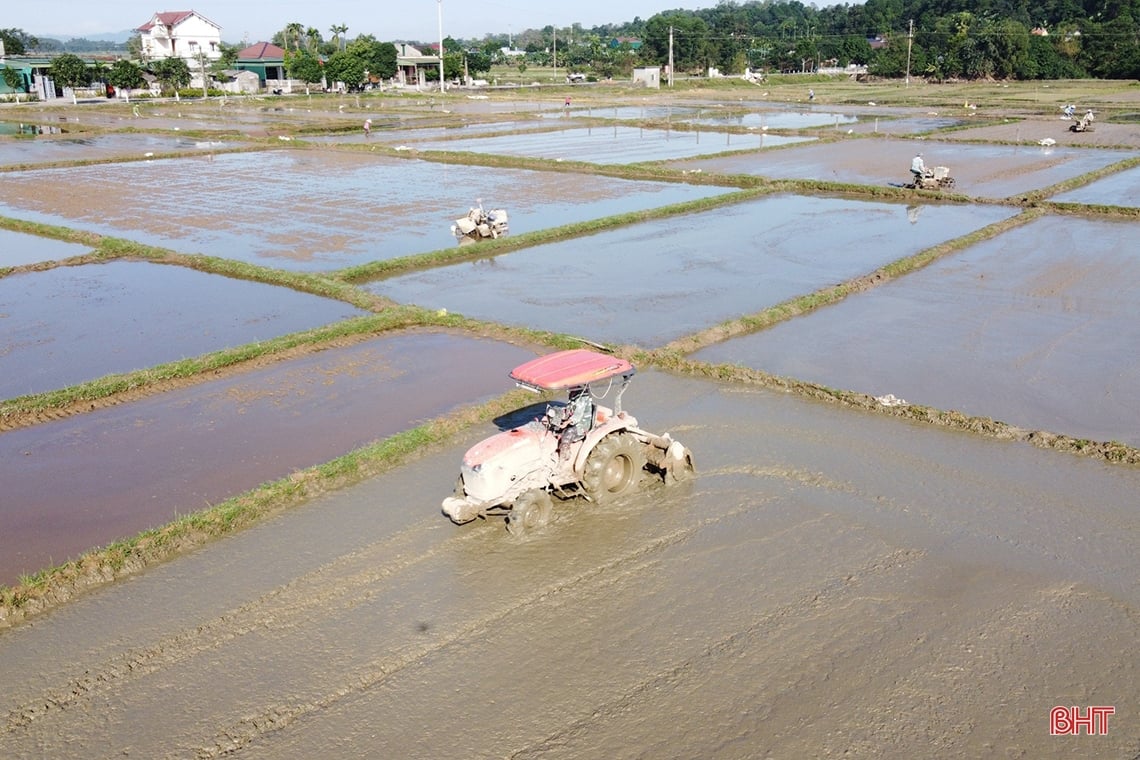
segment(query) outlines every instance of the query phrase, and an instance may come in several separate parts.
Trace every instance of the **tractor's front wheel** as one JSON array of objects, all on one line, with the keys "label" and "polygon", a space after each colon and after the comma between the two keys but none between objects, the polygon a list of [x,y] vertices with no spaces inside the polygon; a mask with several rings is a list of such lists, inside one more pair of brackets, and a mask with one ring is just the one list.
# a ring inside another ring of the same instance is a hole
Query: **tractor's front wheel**
[{"label": "tractor's front wheel", "polygon": [[606,503],[634,488],[639,482],[646,460],[643,445],[627,433],[616,433],[603,438],[593,449],[587,459],[582,480],[583,489],[592,501],[601,504]]},{"label": "tractor's front wheel", "polygon": [[540,529],[549,523],[552,511],[552,501],[550,496],[546,491],[539,489],[533,489],[520,495],[515,501],[507,519],[507,527],[509,532],[518,537]]}]

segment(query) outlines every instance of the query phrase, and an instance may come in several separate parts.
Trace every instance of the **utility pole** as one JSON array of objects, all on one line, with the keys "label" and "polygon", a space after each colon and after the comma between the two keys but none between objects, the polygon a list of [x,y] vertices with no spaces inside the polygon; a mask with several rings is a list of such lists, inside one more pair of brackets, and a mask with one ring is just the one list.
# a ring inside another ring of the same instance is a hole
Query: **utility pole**
[{"label": "utility pole", "polygon": [[674,72],[674,43],[673,28],[670,24],[669,31],[668,69],[668,84],[671,89],[674,83],[673,70]]},{"label": "utility pole", "polygon": [[911,19],[909,23],[907,57],[906,72],[905,87],[909,87],[910,70],[911,62],[911,54],[913,35],[913,19]]},{"label": "utility pole", "polygon": [[553,67],[555,71],[555,75],[557,76],[557,31],[556,26],[553,30]]},{"label": "utility pole", "polygon": [[439,45],[439,62],[440,92],[445,93],[444,66],[444,51],[443,42],[442,19],[442,0],[437,0],[438,8],[438,23]]}]

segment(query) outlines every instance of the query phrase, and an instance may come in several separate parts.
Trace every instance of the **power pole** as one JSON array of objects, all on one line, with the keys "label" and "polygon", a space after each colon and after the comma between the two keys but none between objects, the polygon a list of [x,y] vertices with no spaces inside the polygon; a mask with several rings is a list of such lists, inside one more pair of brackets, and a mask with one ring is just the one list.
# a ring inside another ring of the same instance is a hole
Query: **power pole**
[{"label": "power pole", "polygon": [[557,31],[556,26],[553,30],[553,67],[555,71],[555,75],[557,75]]},{"label": "power pole", "polygon": [[911,60],[911,54],[913,35],[913,19],[911,19],[909,23],[908,42],[907,56],[906,73],[905,86],[909,88],[909,83]]},{"label": "power pole", "polygon": [[440,92],[445,93],[444,66],[444,53],[442,23],[442,0],[437,0],[438,6],[438,23],[439,45],[439,62]]},{"label": "power pole", "polygon": [[673,70],[674,72],[674,54],[673,56],[674,44],[673,27],[669,26],[669,33],[668,66],[668,84],[671,89],[674,83]]}]

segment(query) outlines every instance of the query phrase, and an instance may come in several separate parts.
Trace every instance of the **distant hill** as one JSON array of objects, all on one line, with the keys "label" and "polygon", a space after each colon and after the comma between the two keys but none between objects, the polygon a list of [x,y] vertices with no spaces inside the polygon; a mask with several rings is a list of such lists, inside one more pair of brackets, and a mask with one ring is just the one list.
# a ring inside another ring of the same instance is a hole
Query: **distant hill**
[{"label": "distant hill", "polygon": [[105,32],[80,36],[72,34],[41,34],[33,35],[42,40],[49,39],[55,41],[83,40],[104,42],[125,43],[136,34],[135,30],[126,30],[117,32]]}]

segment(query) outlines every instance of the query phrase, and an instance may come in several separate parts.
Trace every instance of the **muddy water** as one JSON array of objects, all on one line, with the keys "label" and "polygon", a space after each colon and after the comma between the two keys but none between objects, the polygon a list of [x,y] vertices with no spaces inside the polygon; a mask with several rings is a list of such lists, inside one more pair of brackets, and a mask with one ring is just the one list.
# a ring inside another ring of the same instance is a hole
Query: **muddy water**
[{"label": "muddy water", "polygon": [[789,150],[679,162],[675,167],[727,174],[751,174],[774,178],[827,180],[859,184],[900,184],[909,180],[909,164],[916,150],[922,150],[927,166],[948,165],[955,180],[954,191],[980,197],[1003,198],[1049,186],[1113,164],[1130,157],[1127,151],[1077,149],[1064,147],[967,145],[941,142],[926,142],[916,147],[913,141],[852,139],[832,143],[797,147]]},{"label": "muddy water", "polygon": [[[0,214],[122,237],[187,253],[202,253],[292,270],[325,270],[455,246],[450,226],[482,198],[489,208],[508,208],[512,233],[521,233],[721,194],[727,189],[678,184],[591,178],[568,174],[438,164],[332,151],[284,151],[222,155],[213,158],[179,159],[10,173],[5,175],[5,196],[0,205]],[[195,198],[194,212],[187,216],[187,197]],[[76,188],[92,188],[91,193],[77,193]],[[144,195],[135,190],[141,185],[149,188]]]},{"label": "muddy water", "polygon": [[759,134],[736,134],[715,132],[662,130],[613,125],[566,129],[555,134],[546,133],[477,138],[453,141],[419,143],[418,147],[425,149],[462,151],[543,158],[547,159],[583,161],[600,164],[622,164],[683,158],[732,150],[751,150],[810,141],[815,138]]},{"label": "muddy water", "polygon": [[[671,429],[696,452],[700,476],[686,487],[647,490],[600,511],[578,503],[560,504],[553,525],[526,541],[513,540],[497,522],[455,527],[438,513],[467,440],[410,466],[325,498],[126,582],[99,591],[0,637],[0,755],[17,758],[67,755],[76,745],[96,756],[311,758],[316,756],[451,757],[925,757],[999,757],[1129,756],[1140,741],[1136,684],[1140,517],[1134,509],[1140,471],[761,392],[642,373],[626,397],[627,405],[651,430]],[[1073,740],[1048,736],[1048,711],[1056,704],[1115,705],[1110,734]]]},{"label": "muddy water", "polygon": [[697,359],[741,364],[780,374],[877,395],[890,393],[914,403],[996,418],[1015,425],[1140,446],[1140,368],[1135,361],[1135,348],[1140,342],[1140,255],[1134,243],[1140,230],[1136,223],[1085,220],[1069,217],[1047,217],[946,258],[921,271],[837,305],[756,334],[707,348],[693,355]]},{"label": "muddy water", "polygon": [[369,289],[393,299],[483,318],[572,334],[598,341],[657,346],[696,331],[873,270],[882,265],[1012,215],[1010,208],[930,205],[917,212],[900,205],[793,196],[780,196],[532,248],[485,260],[443,267],[374,283]]},{"label": "muddy water", "polygon": [[0,280],[0,398],[10,398],[66,387],[114,373],[123,373],[307,329],[366,313],[344,303],[273,286],[207,274],[174,266],[121,261],[17,274]]},{"label": "muddy water", "polygon": [[[41,262],[58,261],[90,253],[91,249],[86,246],[0,229],[0,268],[19,266]],[[0,335],[4,331],[0,327]],[[4,286],[0,285],[0,291]]]},{"label": "muddy water", "polygon": [[302,468],[328,461],[361,445],[411,427],[462,404],[481,401],[510,389],[507,369],[533,357],[532,353],[508,344],[442,334],[414,334],[373,340],[350,348],[333,349],[266,369],[59,421],[0,434],[0,522],[0,584],[12,584],[20,574],[44,568],[87,550],[167,522]]}]

